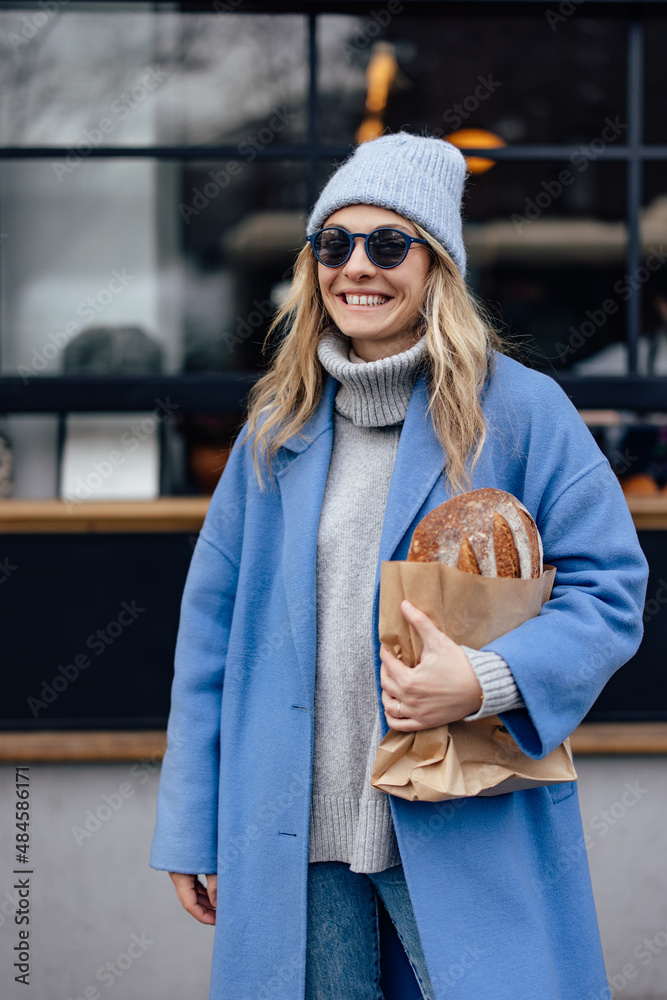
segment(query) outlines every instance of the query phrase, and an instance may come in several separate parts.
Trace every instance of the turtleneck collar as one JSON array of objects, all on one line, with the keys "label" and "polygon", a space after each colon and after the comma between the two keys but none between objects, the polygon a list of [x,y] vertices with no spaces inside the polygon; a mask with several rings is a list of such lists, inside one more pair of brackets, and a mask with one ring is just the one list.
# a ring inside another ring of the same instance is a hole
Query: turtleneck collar
[{"label": "turtleneck collar", "polygon": [[406,351],[377,361],[364,362],[360,359],[350,360],[351,341],[336,329],[331,329],[323,335],[318,345],[318,357],[326,371],[341,383],[335,398],[335,409],[356,425],[375,427],[388,426],[404,421],[417,373],[425,353],[425,336]]}]

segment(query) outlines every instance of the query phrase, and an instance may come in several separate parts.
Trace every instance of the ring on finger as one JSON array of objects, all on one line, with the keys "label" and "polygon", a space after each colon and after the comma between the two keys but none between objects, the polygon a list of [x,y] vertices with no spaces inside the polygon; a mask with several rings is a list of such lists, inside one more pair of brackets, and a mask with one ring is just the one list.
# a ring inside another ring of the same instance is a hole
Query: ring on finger
[{"label": "ring on finger", "polygon": [[401,711],[401,703],[399,700],[397,703],[397,708],[396,717],[400,719],[404,718],[404,717]]}]

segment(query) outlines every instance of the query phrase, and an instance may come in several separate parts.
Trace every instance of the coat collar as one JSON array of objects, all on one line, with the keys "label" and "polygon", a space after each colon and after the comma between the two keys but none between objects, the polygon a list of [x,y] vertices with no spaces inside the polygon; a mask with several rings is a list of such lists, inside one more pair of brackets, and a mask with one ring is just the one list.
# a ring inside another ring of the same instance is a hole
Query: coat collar
[{"label": "coat collar", "polygon": [[316,651],[316,565],[318,529],[333,441],[333,404],[338,385],[336,380],[328,376],[325,382],[321,399],[315,412],[298,435],[293,435],[283,446],[283,464],[276,477],[280,491],[284,525],[284,543],[282,565],[288,615],[308,705],[313,704],[314,694]]},{"label": "coat collar", "polygon": [[320,435],[332,429],[333,423],[333,405],[339,383],[331,376],[326,373],[321,398],[317,408],[299,433],[292,436],[282,445],[285,449],[295,454],[300,454],[306,451]]},{"label": "coat collar", "polygon": [[[289,458],[277,474],[285,526],[283,560],[284,582],[291,628],[309,703],[314,696],[316,648],[316,566],[318,529],[333,441],[333,405],[338,382],[329,376],[325,382],[319,406],[300,434],[289,439],[284,446]],[[444,463],[442,448],[435,435],[428,411],[428,395],[426,377],[420,372],[414,387],[400,438],[388,495],[380,548],[380,561],[393,558],[440,477]],[[379,564],[375,598],[378,605]]]}]

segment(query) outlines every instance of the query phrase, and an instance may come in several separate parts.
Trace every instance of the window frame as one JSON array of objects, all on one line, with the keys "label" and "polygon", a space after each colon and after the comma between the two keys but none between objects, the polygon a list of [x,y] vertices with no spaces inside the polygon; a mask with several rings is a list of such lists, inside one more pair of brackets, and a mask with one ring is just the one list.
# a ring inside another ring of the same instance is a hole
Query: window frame
[{"label": "window frame", "polygon": [[[67,412],[118,412],[153,408],[155,399],[170,393],[179,400],[179,412],[241,413],[248,388],[259,377],[257,372],[224,372],[213,374],[175,374],[160,376],[36,376],[27,380],[20,376],[0,375],[0,413],[58,413],[62,419]],[[628,236],[625,258],[626,273],[634,274],[643,262],[639,225],[642,206],[644,164],[654,161],[667,161],[667,145],[643,143],[644,21],[647,15],[667,14],[667,0],[584,0],[590,12],[602,17],[622,17],[628,21],[626,94],[629,127],[624,141],[602,149],[598,159],[624,161],[627,170],[625,199]],[[368,0],[306,0],[284,3],[277,0],[214,0],[213,4],[192,0],[154,0],[153,12],[201,13],[231,16],[242,6],[243,13],[301,14],[307,15],[309,57],[307,107],[307,137],[304,143],[283,144],[277,141],[257,152],[257,162],[270,160],[299,161],[307,164],[309,206],[315,203],[319,188],[318,165],[340,160],[349,154],[351,147],[321,143],[318,133],[318,15],[335,13],[372,14]],[[642,287],[633,288],[626,304],[626,343],[628,347],[628,374],[623,376],[587,376],[566,372],[550,372],[579,409],[618,409],[639,412],[667,409],[667,379],[659,376],[644,376],[637,374],[637,352],[641,327]],[[98,146],[89,151],[89,159],[138,158],[151,161],[180,160],[212,161],[240,159],[237,144],[223,144],[200,146]],[[472,2],[477,16],[501,14],[509,20],[536,6],[538,0],[410,0],[410,15],[433,14],[436,2],[443,19],[469,14]],[[534,161],[567,160],[577,147],[568,143],[544,144],[536,143],[489,149],[464,148],[466,154],[480,153],[493,160]],[[69,147],[53,146],[0,146],[0,160],[57,158],[66,155]],[[21,4],[2,2],[0,9],[26,8]],[[90,7],[103,6],[106,0],[91,0]]]}]

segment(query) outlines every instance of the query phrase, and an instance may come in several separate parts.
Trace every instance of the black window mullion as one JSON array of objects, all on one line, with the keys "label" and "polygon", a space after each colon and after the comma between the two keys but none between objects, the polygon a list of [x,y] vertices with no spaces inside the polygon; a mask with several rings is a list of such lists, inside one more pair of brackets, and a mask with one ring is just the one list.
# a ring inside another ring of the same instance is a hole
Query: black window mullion
[{"label": "black window mullion", "polygon": [[67,422],[68,413],[62,410],[57,413],[56,463],[56,496],[60,496],[62,491],[62,479],[63,461],[66,438]]},{"label": "black window mullion", "polygon": [[318,192],[318,163],[317,150],[319,143],[318,114],[318,81],[319,59],[317,40],[317,15],[311,11],[308,16],[309,74],[308,111],[308,145],[312,151],[308,157],[308,208],[315,203]]},{"label": "black window mullion", "polygon": [[[640,225],[643,183],[643,163],[641,155],[641,147],[643,136],[643,23],[639,18],[632,18],[628,26],[628,59],[627,102],[628,135],[627,142],[630,154],[627,163],[627,177],[626,181],[628,238],[626,249],[626,267],[628,275],[637,276],[642,262],[642,251]],[[628,370],[631,375],[637,373],[637,355],[641,326],[642,287],[640,283],[633,281],[627,304],[627,328]]]},{"label": "black window mullion", "polygon": [[159,468],[159,496],[170,496],[172,493],[172,482],[173,478],[172,471],[171,438],[171,419],[164,419],[158,426]]},{"label": "black window mullion", "polygon": [[[128,147],[100,145],[87,152],[86,159],[144,159],[174,161],[190,160],[211,161],[223,159],[236,160],[243,159],[236,144],[211,144],[210,145],[138,146]],[[493,148],[466,146],[459,147],[467,155],[478,155],[498,162],[511,161],[542,161],[565,160],[581,149],[581,145],[565,144],[517,144],[512,146]],[[319,158],[343,159],[351,152],[350,145],[333,145],[310,141],[291,145],[276,142],[258,151],[255,160],[290,160],[301,161]],[[638,142],[633,144],[616,144],[596,152],[596,161],[629,161],[634,157],[644,160],[659,161],[667,160],[667,144],[643,146]],[[70,147],[50,146],[0,146],[0,160],[29,159],[51,159],[65,156],[72,151]],[[318,104],[316,93],[312,105]]]}]

